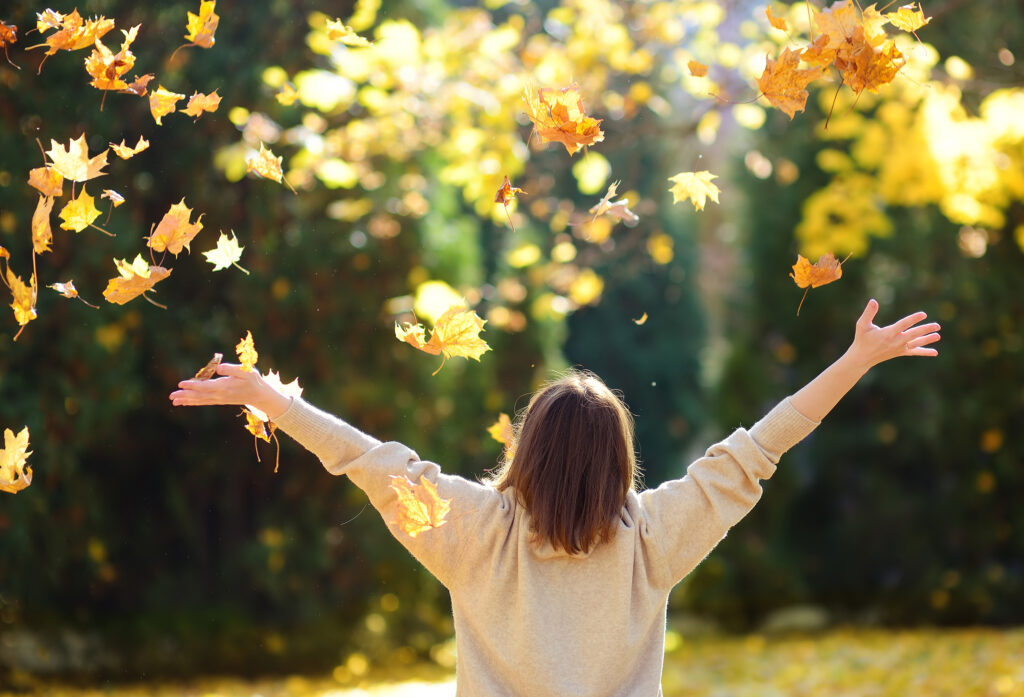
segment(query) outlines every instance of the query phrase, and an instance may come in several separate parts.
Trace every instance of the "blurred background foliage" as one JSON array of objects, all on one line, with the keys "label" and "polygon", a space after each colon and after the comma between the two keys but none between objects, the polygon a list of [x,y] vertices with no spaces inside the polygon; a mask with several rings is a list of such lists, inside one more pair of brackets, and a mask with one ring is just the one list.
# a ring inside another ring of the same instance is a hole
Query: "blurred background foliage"
[{"label": "blurred background foliage", "polygon": [[[792,121],[753,99],[765,54],[807,39],[806,7],[772,4],[794,26],[790,36],[770,28],[758,3],[693,1],[520,3],[372,2],[328,7],[309,1],[220,2],[215,47],[179,50],[190,3],[83,2],[79,12],[113,17],[121,29],[140,23],[137,70],[178,93],[219,91],[221,110],[196,120],[172,114],[157,128],[144,101],[113,93],[103,107],[82,70],[83,53],[53,55],[36,75],[42,51],[24,52],[39,6],[14,0],[0,19],[20,26],[12,67],[0,62],[0,240],[19,275],[27,275],[34,194],[24,179],[42,161],[36,143],[87,135],[90,151],[143,134],[153,145],[127,163],[113,158],[101,184],[127,196],[106,227],[118,237],[55,230],[54,253],[39,258],[40,285],[72,279],[96,311],[41,289],[38,316],[15,343],[13,318],[0,327],[0,426],[31,430],[35,481],[27,491],[0,499],[0,677],[89,671],[125,676],[211,671],[333,670],[338,680],[364,674],[370,666],[454,661],[446,594],[388,535],[362,494],[285,437],[276,476],[271,446],[259,450],[230,409],[173,410],[165,396],[217,351],[226,353],[251,329],[265,369],[300,379],[308,399],[381,438],[400,440],[470,478],[494,465],[500,448],[485,432],[499,413],[520,409],[532,388],[567,364],[592,368],[623,394],[635,413],[648,486],[681,473],[689,460],[737,425],[748,425],[844,351],[867,296],[879,298],[884,322],[921,307],[946,325],[939,359],[890,363],[871,373],[814,435],[788,455],[756,510],[671,597],[673,614],[732,630],[753,628],[786,607],[813,606],[823,622],[1019,624],[1024,606],[1024,446],[1013,430],[1024,421],[1020,271],[1024,246],[1024,91],[1017,47],[1024,45],[1024,13],[1016,2],[932,2],[921,43],[904,36],[905,73],[877,96],[823,88]],[[184,196],[205,227],[155,294],[165,311],[137,299],[122,308],[99,300],[116,258],[134,258],[150,226]],[[574,81],[605,132],[604,142],[575,157],[532,139],[521,101],[523,85],[562,86]],[[453,359],[433,378],[436,361],[394,341],[394,321],[431,320],[459,297],[489,321],[484,336],[493,349],[479,364]],[[813,258],[825,251],[851,255],[841,281],[813,291],[795,316],[801,292],[786,276],[798,251]],[[667,176],[701,168],[719,174],[723,202],[698,213],[670,203]],[[263,142],[285,158],[285,175],[299,193],[245,175],[245,161]],[[237,232],[247,270],[212,272],[198,252],[213,248],[217,230]],[[641,221],[632,228],[586,212],[616,179]],[[376,42],[371,49],[347,48],[325,38],[326,20],[336,16]],[[528,193],[505,210],[492,199],[505,174]],[[689,75],[691,58],[711,65],[708,79]],[[288,85],[299,95],[290,106],[275,98]]]}]

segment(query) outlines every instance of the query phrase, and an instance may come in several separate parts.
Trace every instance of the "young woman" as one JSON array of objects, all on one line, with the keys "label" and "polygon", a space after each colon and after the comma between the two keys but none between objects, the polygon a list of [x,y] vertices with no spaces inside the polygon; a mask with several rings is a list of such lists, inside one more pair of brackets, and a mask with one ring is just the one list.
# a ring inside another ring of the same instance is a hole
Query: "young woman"
[{"label": "young woman", "polygon": [[[872,299],[857,322],[853,344],[840,358],[799,391],[785,399],[749,429],[738,428],[689,467],[685,476],[644,492],[636,492],[632,420],[626,407],[594,374],[575,371],[536,392],[518,425],[514,455],[505,461],[492,482],[478,483],[444,473],[401,443],[383,443],[298,398],[283,397],[255,373],[222,363],[219,380],[182,382],[170,396],[174,405],[252,404],[267,413],[279,427],[316,455],[331,474],[344,474],[365,491],[398,540],[447,587],[451,595],[457,644],[457,696],[464,697],[652,697],[660,693],[669,591],[696,566],[761,497],[759,480],[771,477],[782,454],[805,437],[872,366],[899,356],[935,356],[940,327],[920,311],[883,328],[873,323],[879,305]],[[422,475],[436,484],[441,497],[452,501],[447,523],[411,538],[395,525],[397,497],[389,485],[392,474],[418,483]]]}]

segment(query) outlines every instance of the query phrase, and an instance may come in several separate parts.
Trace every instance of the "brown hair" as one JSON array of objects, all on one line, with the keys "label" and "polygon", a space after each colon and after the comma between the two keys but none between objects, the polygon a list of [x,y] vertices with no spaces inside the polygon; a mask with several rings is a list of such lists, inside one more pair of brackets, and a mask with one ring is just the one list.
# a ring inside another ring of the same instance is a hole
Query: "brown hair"
[{"label": "brown hair", "polygon": [[501,464],[490,481],[500,491],[511,487],[532,518],[531,528],[536,537],[570,553],[587,552],[596,542],[607,542],[613,533],[628,491],[636,488],[639,471],[633,445],[633,418],[620,397],[590,371],[572,370],[563,377],[548,383],[535,393],[514,427],[514,437],[507,447]]}]

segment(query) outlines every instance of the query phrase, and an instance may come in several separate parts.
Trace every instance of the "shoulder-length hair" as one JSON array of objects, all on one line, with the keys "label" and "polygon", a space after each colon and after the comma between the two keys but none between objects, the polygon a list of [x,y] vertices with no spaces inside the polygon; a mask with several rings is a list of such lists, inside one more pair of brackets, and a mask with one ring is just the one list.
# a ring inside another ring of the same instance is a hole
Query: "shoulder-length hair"
[{"label": "shoulder-length hair", "polygon": [[527,407],[518,417],[500,465],[489,481],[500,491],[511,487],[531,518],[531,529],[537,539],[573,554],[588,551],[598,542],[607,542],[614,532],[628,492],[638,486],[639,471],[633,444],[633,418],[620,397],[589,371],[573,370],[564,376],[546,384],[533,395]]}]

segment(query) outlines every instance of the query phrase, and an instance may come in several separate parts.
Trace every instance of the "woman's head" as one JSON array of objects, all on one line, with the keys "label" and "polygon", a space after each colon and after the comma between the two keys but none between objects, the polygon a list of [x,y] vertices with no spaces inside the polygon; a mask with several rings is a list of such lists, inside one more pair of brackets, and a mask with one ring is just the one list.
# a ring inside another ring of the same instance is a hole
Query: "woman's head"
[{"label": "woman's head", "polygon": [[548,383],[534,394],[517,423],[503,462],[492,481],[499,491],[511,487],[531,516],[533,530],[537,537],[571,553],[586,552],[599,541],[607,541],[613,532],[628,491],[636,486],[638,471],[634,450],[632,416],[620,398],[595,375],[587,371],[573,370],[563,377]]}]

